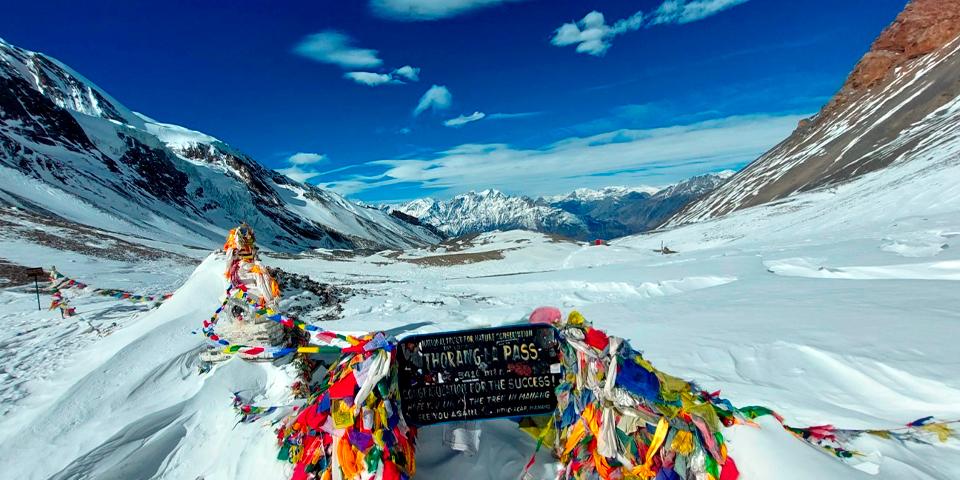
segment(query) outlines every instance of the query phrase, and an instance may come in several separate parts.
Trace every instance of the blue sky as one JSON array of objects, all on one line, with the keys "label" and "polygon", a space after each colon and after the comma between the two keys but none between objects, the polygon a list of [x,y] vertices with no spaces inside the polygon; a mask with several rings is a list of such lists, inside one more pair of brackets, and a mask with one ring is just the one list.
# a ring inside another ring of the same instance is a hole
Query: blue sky
[{"label": "blue sky", "polygon": [[816,112],[837,89],[876,36],[902,10],[905,0],[583,0],[372,0],[288,2],[249,1],[144,3],[114,0],[79,2],[57,1],[10,3],[0,19],[0,37],[20,46],[50,54],[79,71],[129,107],[155,118],[211,134],[241,149],[268,166],[366,201],[391,201],[429,195],[442,198],[471,189],[498,188],[510,193],[557,194],[576,188],[610,185],[663,185],[699,173],[741,167],[786,136],[801,117]]}]

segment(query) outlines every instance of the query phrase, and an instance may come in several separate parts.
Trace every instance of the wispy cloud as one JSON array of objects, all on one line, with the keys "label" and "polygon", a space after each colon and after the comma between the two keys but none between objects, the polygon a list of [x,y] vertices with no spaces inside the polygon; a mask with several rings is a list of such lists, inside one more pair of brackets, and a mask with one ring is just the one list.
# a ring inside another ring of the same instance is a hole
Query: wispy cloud
[{"label": "wispy cloud", "polygon": [[[356,194],[397,185],[419,185],[422,189],[435,190],[431,195],[451,195],[465,191],[492,188],[531,195],[555,194],[581,187],[595,188],[612,184],[644,184],[661,185],[706,172],[742,167],[788,135],[803,115],[756,115],[732,117],[664,128],[631,130],[622,129],[584,137],[572,137],[537,148],[524,149],[505,144],[465,144],[427,157],[373,161],[367,166],[386,168],[382,174],[370,176],[352,176],[326,185],[345,194]],[[531,175],[516,175],[518,171],[537,172]]]},{"label": "wispy cloud", "polygon": [[727,9],[747,2],[749,0],[667,0],[655,11],[651,20],[651,24],[684,24],[700,20],[708,17]]},{"label": "wispy cloud", "polygon": [[352,38],[340,32],[330,30],[306,36],[294,48],[295,53],[319,62],[337,65],[345,69],[366,68],[372,68],[379,67],[383,62],[380,58],[377,50],[354,47]]},{"label": "wispy cloud", "polygon": [[498,120],[524,118],[538,115],[542,112],[528,112],[506,113],[496,113],[488,114],[478,111],[468,115],[462,115],[445,121],[444,126],[457,128],[470,123],[482,120]]},{"label": "wispy cloud", "polygon": [[355,71],[345,73],[343,77],[363,85],[372,86],[376,86],[393,83],[397,83],[390,74],[385,74],[370,72]]},{"label": "wispy cloud", "polygon": [[534,111],[532,112],[526,112],[504,113],[493,113],[486,116],[487,120],[510,119],[525,118],[539,116],[544,112]]},{"label": "wispy cloud", "polygon": [[299,152],[287,157],[286,162],[289,166],[285,168],[279,169],[277,171],[296,181],[305,182],[325,172],[316,169],[319,164],[324,163],[327,159],[326,155],[315,153]]},{"label": "wispy cloud", "polygon": [[400,77],[412,82],[416,82],[419,81],[420,68],[413,67],[408,64],[393,71],[393,75]]},{"label": "wispy cloud", "polygon": [[344,78],[348,79],[360,84],[372,87],[391,84],[395,85],[419,81],[419,75],[420,69],[407,65],[388,73],[383,73],[360,71],[352,71],[344,74]]},{"label": "wispy cloud", "polygon": [[466,13],[473,10],[505,3],[523,1],[525,0],[371,0],[370,7],[375,14],[383,18],[404,21],[418,21],[442,19]]},{"label": "wispy cloud", "polygon": [[655,25],[688,23],[706,18],[734,6],[747,2],[749,0],[665,0],[651,15],[639,11],[628,17],[608,25],[602,12],[591,11],[580,20],[563,24],[554,33],[550,43],[560,47],[574,45],[577,52],[602,57],[612,45],[614,38],[620,35]]},{"label": "wispy cloud", "polygon": [[405,65],[387,73],[356,70],[362,68],[377,68],[384,64],[377,50],[356,47],[352,38],[344,33],[328,30],[304,37],[293,49],[295,53],[319,62],[336,65],[346,70],[352,70],[344,73],[343,77],[356,83],[372,87],[391,84],[400,84],[419,81],[420,68]]},{"label": "wispy cloud", "polygon": [[436,112],[449,109],[452,104],[452,95],[446,86],[437,85],[433,85],[423,94],[413,112],[413,116],[418,116],[428,110]]},{"label": "wispy cloud", "polygon": [[460,127],[469,123],[481,120],[485,118],[486,114],[482,112],[476,111],[469,115],[461,115],[457,117],[444,121],[444,125],[448,127],[453,127],[455,128]]}]

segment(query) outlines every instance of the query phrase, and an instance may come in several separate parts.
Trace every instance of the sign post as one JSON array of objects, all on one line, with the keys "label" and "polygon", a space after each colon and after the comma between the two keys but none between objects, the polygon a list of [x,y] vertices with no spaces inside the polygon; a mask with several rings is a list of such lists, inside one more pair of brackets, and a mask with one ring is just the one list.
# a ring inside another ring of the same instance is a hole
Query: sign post
[{"label": "sign post", "polygon": [[523,325],[507,327],[410,336],[399,341],[399,388],[404,419],[417,426],[449,422],[520,416],[550,414],[557,408],[555,389],[562,379],[559,345],[555,330],[547,325]]},{"label": "sign post", "polygon": [[35,291],[37,300],[38,310],[42,310],[40,301],[38,281],[38,277],[44,276],[45,274],[44,270],[38,266],[33,268],[28,268],[25,274],[32,276],[35,284]]}]

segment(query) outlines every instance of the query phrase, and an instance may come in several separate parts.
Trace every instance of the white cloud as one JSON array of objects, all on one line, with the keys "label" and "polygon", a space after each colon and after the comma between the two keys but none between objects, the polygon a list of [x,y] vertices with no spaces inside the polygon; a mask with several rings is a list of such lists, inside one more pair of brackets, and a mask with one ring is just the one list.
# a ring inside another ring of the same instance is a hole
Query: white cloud
[{"label": "white cloud", "polygon": [[452,103],[452,95],[446,86],[433,85],[422,96],[413,112],[413,116],[418,116],[429,109],[435,112],[449,109]]},{"label": "white cloud", "polygon": [[660,24],[683,24],[703,19],[731,7],[744,3],[749,0],[665,0],[650,17],[640,11],[611,25],[607,24],[603,14],[597,11],[591,11],[578,21],[563,24],[555,32],[550,42],[557,47],[576,45],[576,52],[602,57],[612,45],[613,39],[619,35]]},{"label": "white cloud", "polygon": [[305,182],[321,174],[315,167],[318,164],[326,161],[326,155],[315,153],[298,152],[287,158],[286,162],[290,167],[276,170],[294,180],[301,182]]},{"label": "white cloud", "polygon": [[726,9],[739,5],[749,0],[666,0],[654,13],[651,24],[667,24],[672,23],[679,24],[683,24],[692,22],[706,18]]},{"label": "white cloud", "polygon": [[298,152],[288,157],[287,162],[292,165],[312,165],[326,160],[326,155],[313,153]]},{"label": "white cloud", "polygon": [[433,20],[451,17],[465,13],[475,9],[492,6],[504,3],[523,1],[524,0],[371,0],[370,5],[373,12],[379,16],[393,20],[412,21]]},{"label": "white cloud", "polygon": [[393,75],[398,76],[404,78],[409,81],[415,82],[419,81],[420,68],[413,67],[408,64],[393,71]]},{"label": "white cloud", "polygon": [[355,72],[348,72],[344,74],[344,78],[350,79],[357,83],[369,86],[377,86],[392,83],[396,83],[391,75],[371,72],[363,72],[357,71]]},{"label": "white cloud", "polygon": [[610,47],[613,38],[624,33],[638,29],[643,26],[644,16],[643,12],[638,12],[630,17],[620,20],[612,25],[607,25],[603,13],[596,11],[591,11],[579,21],[564,24],[556,30],[551,42],[554,46],[566,46],[576,44],[576,52],[585,53],[597,56],[603,56]]},{"label": "white cloud", "polygon": [[457,128],[467,124],[481,120],[497,120],[523,118],[539,115],[542,113],[540,112],[528,112],[506,113],[499,113],[485,114],[484,112],[476,111],[469,115],[463,115],[444,121],[444,126]]},{"label": "white cloud", "polygon": [[514,113],[494,113],[487,115],[486,120],[510,119],[521,118],[526,118],[540,115],[544,112],[518,112]]},{"label": "white cloud", "polygon": [[[440,195],[452,195],[466,191],[493,188],[535,196],[555,194],[581,187],[596,188],[613,184],[642,184],[663,185],[706,172],[735,168],[752,160],[787,136],[804,115],[756,115],[733,117],[665,128],[634,130],[617,130],[585,137],[573,137],[532,149],[523,149],[504,144],[466,144],[423,158],[374,161],[368,165],[386,167],[385,173],[373,176],[354,176],[332,184],[333,188],[346,193],[355,193],[397,184],[418,184],[424,188],[440,190]],[[518,175],[517,172],[537,172],[529,175]]]},{"label": "white cloud", "polygon": [[445,121],[444,125],[448,127],[454,127],[454,128],[462,126],[466,124],[484,119],[486,116],[486,114],[482,112],[476,111],[469,115],[462,115]]},{"label": "white cloud", "polygon": [[403,84],[407,82],[403,81],[418,82],[420,69],[407,65],[394,70],[388,74],[372,72],[356,71],[344,73],[344,77],[362,85],[373,86],[378,86],[388,84]]},{"label": "white cloud", "polygon": [[337,65],[343,68],[370,68],[379,67],[384,62],[379,58],[377,50],[360,48],[353,46],[353,39],[345,34],[334,31],[326,31],[306,36],[294,48],[295,53],[319,62]]},{"label": "white cloud", "polygon": [[[352,38],[340,32],[329,30],[304,37],[292,50],[296,53],[319,62],[337,65],[344,69],[373,68],[380,67],[383,63],[377,50],[354,47]],[[389,84],[399,84],[419,81],[420,68],[405,65],[387,73],[364,71],[349,71],[344,74],[344,78],[366,86],[377,86]]]}]

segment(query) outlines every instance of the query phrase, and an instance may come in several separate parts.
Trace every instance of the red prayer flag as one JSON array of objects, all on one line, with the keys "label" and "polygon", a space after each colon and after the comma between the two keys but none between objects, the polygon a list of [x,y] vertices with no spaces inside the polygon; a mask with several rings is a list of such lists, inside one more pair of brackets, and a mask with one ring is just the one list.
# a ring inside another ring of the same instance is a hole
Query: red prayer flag
[{"label": "red prayer flag", "polygon": [[728,456],[723,466],[718,480],[737,480],[739,476],[739,472],[732,457]]},{"label": "red prayer flag", "polygon": [[387,459],[383,459],[384,467],[383,480],[397,480],[401,479],[399,470],[395,463]]},{"label": "red prayer flag", "polygon": [[353,397],[357,386],[357,382],[352,371],[346,376],[339,380],[330,387],[329,391],[331,399],[338,399],[342,398]]},{"label": "red prayer flag", "polygon": [[605,349],[609,343],[609,340],[606,334],[602,331],[591,327],[586,333],[585,338],[585,342],[589,345],[601,351]]}]

